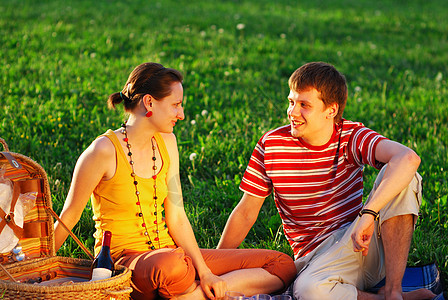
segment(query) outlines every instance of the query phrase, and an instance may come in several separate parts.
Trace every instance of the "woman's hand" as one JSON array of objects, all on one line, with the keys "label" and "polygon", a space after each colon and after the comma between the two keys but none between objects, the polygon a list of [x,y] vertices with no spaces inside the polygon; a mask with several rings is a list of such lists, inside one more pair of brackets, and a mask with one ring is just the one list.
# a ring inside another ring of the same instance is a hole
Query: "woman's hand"
[{"label": "woman's hand", "polygon": [[209,272],[204,275],[200,277],[200,281],[201,287],[203,291],[207,296],[210,299],[219,299],[224,298],[225,294],[227,290],[227,285],[226,281],[225,281],[218,276],[215,275],[211,272]]}]

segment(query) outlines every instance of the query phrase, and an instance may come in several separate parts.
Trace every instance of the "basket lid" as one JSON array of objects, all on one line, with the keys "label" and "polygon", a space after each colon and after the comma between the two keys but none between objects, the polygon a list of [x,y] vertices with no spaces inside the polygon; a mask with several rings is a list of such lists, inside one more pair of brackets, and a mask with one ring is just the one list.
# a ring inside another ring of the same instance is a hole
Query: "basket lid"
[{"label": "basket lid", "polygon": [[[43,257],[55,256],[53,219],[46,209],[52,206],[50,190],[47,175],[45,171],[37,162],[22,154],[5,151],[0,153],[0,166],[4,171],[3,177],[12,182],[14,189],[14,194],[32,193],[36,195],[35,204],[23,218],[23,231],[16,227],[14,232],[20,235],[19,242],[26,259],[31,259]],[[11,223],[10,210],[6,216],[3,210],[0,212],[2,215],[0,219],[0,230],[8,227],[12,228]],[[0,264],[6,264],[13,263],[12,254],[9,252],[0,254]],[[8,150],[6,146],[4,150]]]}]

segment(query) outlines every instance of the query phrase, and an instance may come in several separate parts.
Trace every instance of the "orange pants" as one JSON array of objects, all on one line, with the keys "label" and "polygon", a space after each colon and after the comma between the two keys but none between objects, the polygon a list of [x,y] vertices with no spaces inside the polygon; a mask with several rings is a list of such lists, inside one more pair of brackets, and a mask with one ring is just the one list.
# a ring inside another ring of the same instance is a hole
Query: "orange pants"
[{"label": "orange pants", "polygon": [[[132,285],[133,291],[131,295],[133,299],[157,299],[158,297],[167,298],[180,294],[187,290],[197,278],[197,274],[190,257],[186,256],[182,248],[171,249],[167,248],[148,252],[141,253],[131,252],[124,252],[117,262],[118,264],[126,266],[132,270]],[[290,284],[295,277],[296,273],[296,269],[293,261],[291,257],[278,251],[262,249],[201,249],[201,252],[207,265],[215,275],[221,275],[235,270],[253,268],[262,268],[281,279],[286,287]]]}]

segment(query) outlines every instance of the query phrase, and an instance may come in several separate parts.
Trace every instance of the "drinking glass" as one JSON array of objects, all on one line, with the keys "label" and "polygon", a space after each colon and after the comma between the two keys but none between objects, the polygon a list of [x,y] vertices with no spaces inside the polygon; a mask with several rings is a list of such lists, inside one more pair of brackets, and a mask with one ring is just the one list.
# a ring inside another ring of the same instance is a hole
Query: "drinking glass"
[{"label": "drinking glass", "polygon": [[271,300],[292,300],[292,297],[288,295],[278,295],[271,297]]},{"label": "drinking glass", "polygon": [[227,291],[225,294],[225,300],[242,300],[246,299],[244,294],[239,292],[233,291]]},{"label": "drinking glass", "polygon": [[272,299],[270,295],[266,294],[258,294],[253,296],[249,299],[254,300],[270,300]]}]

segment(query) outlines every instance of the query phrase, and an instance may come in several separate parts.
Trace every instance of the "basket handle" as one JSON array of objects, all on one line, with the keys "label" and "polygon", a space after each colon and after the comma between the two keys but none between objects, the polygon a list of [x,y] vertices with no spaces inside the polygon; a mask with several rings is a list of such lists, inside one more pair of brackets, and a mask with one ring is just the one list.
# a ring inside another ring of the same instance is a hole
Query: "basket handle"
[{"label": "basket handle", "polygon": [[3,146],[5,151],[8,152],[9,152],[9,148],[6,142],[3,138],[0,138],[0,142]]},{"label": "basket handle", "polygon": [[92,254],[73,233],[62,221],[59,217],[50,206],[45,206],[45,209],[56,219],[75,241],[89,257],[93,260],[94,260],[94,256]]},{"label": "basket handle", "polygon": [[0,263],[0,267],[6,274],[9,278],[10,279],[15,282],[17,283],[18,282],[6,268]]}]

